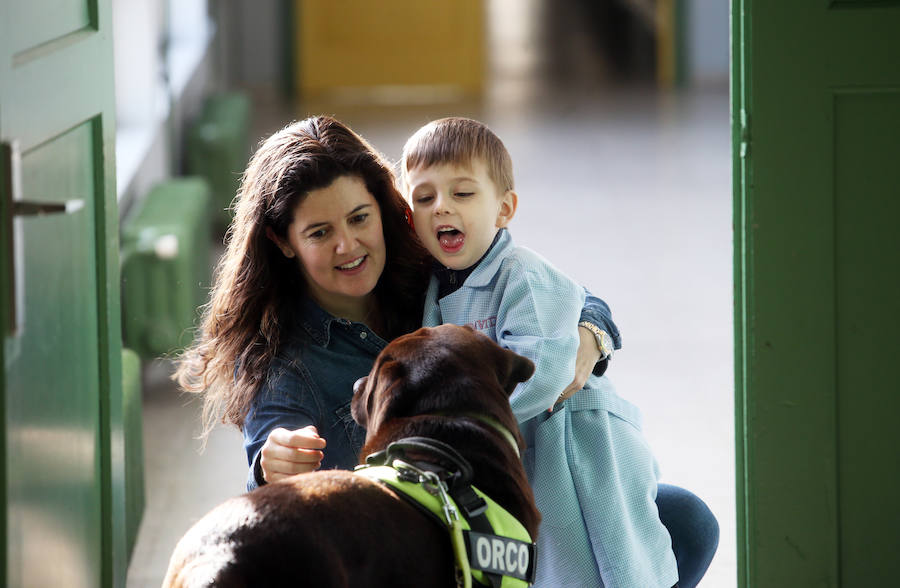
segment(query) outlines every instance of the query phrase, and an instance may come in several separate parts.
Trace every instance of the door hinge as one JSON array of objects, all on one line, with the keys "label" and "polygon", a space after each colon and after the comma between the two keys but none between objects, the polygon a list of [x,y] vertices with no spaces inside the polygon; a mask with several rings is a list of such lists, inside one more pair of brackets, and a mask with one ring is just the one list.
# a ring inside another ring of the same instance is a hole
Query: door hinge
[{"label": "door hinge", "polygon": [[750,115],[743,107],[740,111],[740,158],[745,159],[749,156],[750,140]]}]

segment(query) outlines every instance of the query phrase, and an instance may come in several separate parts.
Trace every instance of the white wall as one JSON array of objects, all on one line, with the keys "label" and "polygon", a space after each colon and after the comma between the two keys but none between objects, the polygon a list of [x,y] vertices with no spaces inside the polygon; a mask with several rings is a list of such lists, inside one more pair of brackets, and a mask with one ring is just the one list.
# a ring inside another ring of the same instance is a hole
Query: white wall
[{"label": "white wall", "polygon": [[117,123],[116,150],[117,186],[121,216],[126,215],[132,206],[141,200],[154,184],[179,173],[184,130],[199,110],[205,96],[215,88],[210,42],[215,29],[207,15],[207,0],[113,0],[113,21]]},{"label": "white wall", "polygon": [[686,0],[688,37],[686,45],[690,86],[727,83],[729,74],[730,58],[730,23],[729,18],[730,4],[729,0]]}]

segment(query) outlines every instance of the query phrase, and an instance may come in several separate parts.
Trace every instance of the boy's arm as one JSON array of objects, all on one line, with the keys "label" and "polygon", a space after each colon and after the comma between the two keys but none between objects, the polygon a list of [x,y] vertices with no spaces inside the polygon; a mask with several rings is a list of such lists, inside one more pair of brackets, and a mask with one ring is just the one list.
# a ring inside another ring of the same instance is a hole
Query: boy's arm
[{"label": "boy's arm", "polygon": [[557,272],[534,272],[526,270],[512,274],[504,290],[497,316],[496,334],[500,345],[528,358],[535,363],[535,373],[532,378],[516,387],[509,400],[519,423],[529,419],[553,406],[566,384],[572,381],[575,371],[575,361],[579,338],[576,327],[583,298],[581,288]]}]

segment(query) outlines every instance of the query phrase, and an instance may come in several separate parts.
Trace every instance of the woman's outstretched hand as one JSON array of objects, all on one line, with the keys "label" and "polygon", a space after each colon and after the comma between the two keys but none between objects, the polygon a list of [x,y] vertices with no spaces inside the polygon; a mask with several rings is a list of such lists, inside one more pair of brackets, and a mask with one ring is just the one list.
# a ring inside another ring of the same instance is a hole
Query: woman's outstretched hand
[{"label": "woman's outstretched hand", "polygon": [[[570,397],[583,388],[601,355],[601,351],[597,344],[595,335],[589,330],[583,327],[578,327],[578,331],[580,340],[576,357],[575,376],[573,381],[566,388],[557,400],[557,403],[562,402]],[[551,406],[550,411],[554,409]]]},{"label": "woman's outstretched hand", "polygon": [[260,465],[265,481],[271,483],[298,473],[304,473],[313,471],[319,467],[324,455],[322,451],[326,445],[325,439],[320,437],[315,426],[310,425],[301,429],[289,430],[282,428],[275,429],[269,434],[260,454]]}]

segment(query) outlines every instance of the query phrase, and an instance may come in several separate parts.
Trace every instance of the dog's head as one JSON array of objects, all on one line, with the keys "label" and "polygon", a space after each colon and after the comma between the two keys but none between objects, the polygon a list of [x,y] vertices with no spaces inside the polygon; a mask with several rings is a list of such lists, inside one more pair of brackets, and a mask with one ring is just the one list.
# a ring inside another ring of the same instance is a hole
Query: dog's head
[{"label": "dog's head", "polygon": [[[397,418],[452,412],[475,412],[494,416],[508,426],[512,415],[509,405],[509,396],[517,384],[530,378],[535,369],[531,361],[499,346],[488,337],[468,327],[443,325],[435,328],[423,328],[394,340],[378,356],[369,375],[359,380],[355,386],[351,408],[354,419],[367,430],[367,442],[388,421]],[[515,419],[510,422],[515,430]]]}]

